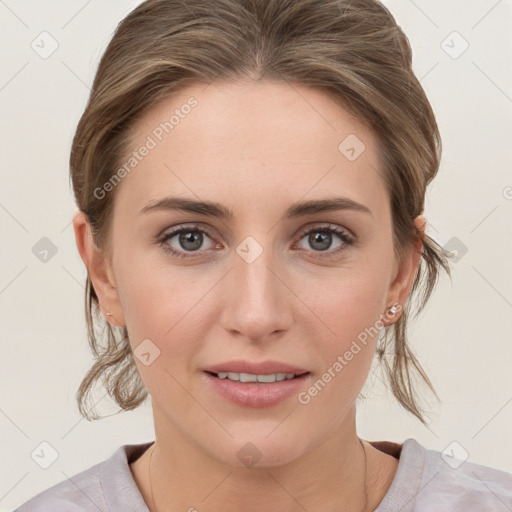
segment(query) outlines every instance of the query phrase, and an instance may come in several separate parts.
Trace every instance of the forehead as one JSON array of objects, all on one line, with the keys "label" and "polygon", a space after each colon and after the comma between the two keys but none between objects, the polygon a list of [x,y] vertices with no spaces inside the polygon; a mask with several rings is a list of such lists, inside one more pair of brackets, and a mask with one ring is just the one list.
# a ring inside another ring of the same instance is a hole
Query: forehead
[{"label": "forehead", "polygon": [[249,206],[261,200],[260,196],[272,194],[272,199],[293,202],[305,195],[325,196],[336,191],[347,195],[355,201],[376,203],[387,200],[376,138],[368,126],[336,103],[332,97],[321,91],[307,86],[280,81],[241,81],[206,84],[196,83],[178,91],[142,116],[132,128],[132,145],[124,163],[138,151],[138,158],[120,185],[116,202],[121,201],[140,210],[147,202],[168,194],[207,199],[223,202],[238,199],[241,205]]}]

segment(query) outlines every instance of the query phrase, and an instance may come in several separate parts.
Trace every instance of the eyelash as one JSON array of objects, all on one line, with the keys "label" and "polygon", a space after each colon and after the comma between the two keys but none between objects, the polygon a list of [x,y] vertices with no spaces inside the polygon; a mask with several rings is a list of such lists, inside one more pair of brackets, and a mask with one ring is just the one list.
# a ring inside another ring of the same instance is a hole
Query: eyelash
[{"label": "eyelash", "polygon": [[[334,225],[328,225],[317,227],[309,228],[302,231],[299,236],[299,241],[307,235],[313,232],[325,232],[337,235],[344,244],[339,248],[333,251],[328,252],[318,251],[308,251],[309,253],[320,254],[326,254],[326,256],[318,256],[321,258],[330,258],[339,253],[344,251],[354,243],[354,241],[350,235],[344,230]],[[195,251],[188,254],[174,250],[168,245],[164,246],[165,242],[170,239],[179,234],[184,233],[196,232],[205,234],[209,237],[213,239],[207,230],[198,228],[199,227],[193,225],[189,227],[181,227],[166,233],[159,239],[159,243],[163,250],[173,256],[180,258],[195,258],[200,251]]]}]

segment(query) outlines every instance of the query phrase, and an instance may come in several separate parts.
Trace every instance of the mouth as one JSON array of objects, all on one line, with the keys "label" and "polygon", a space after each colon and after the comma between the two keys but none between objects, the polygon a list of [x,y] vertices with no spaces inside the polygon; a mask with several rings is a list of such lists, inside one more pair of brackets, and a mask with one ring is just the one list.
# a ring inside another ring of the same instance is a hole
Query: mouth
[{"label": "mouth", "polygon": [[309,374],[309,371],[298,374],[292,373],[284,373],[260,374],[229,372],[219,372],[217,373],[209,371],[204,371],[208,374],[219,379],[244,383],[253,383],[268,384],[272,383],[299,379]]},{"label": "mouth", "polygon": [[312,376],[309,371],[300,373],[288,373],[280,372],[268,374],[257,374],[219,371],[215,372],[210,369],[202,371],[208,386],[225,399],[238,406],[254,408],[264,408],[276,406],[280,403],[297,395],[308,383]]}]

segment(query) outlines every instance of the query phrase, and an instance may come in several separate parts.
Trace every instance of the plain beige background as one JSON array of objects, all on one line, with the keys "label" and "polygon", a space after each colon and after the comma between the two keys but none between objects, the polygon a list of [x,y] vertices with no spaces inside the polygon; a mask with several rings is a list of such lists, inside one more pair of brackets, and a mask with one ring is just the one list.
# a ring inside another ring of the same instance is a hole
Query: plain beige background
[{"label": "plain beige background", "polygon": [[[97,63],[117,23],[139,2],[120,0],[65,0],[58,1],[0,0],[0,34],[2,66],[0,70],[1,164],[0,212],[2,247],[0,274],[1,347],[0,370],[0,449],[4,459],[0,471],[0,512],[11,510],[35,494],[107,458],[120,444],[139,443],[154,439],[150,404],[134,412],[118,414],[94,423],[80,418],[73,395],[91,362],[85,332],[83,288],[87,274],[76,249],[71,221],[75,208],[68,179],[69,150],[74,130],[84,107]],[[432,412],[428,429],[400,408],[384,387],[378,369],[372,372],[365,388],[370,396],[357,407],[359,436],[371,440],[402,441],[411,436],[432,450],[454,450],[455,455],[512,472],[512,374],[510,370],[512,315],[512,171],[512,71],[512,0],[389,0],[385,2],[410,39],[413,48],[414,68],[430,99],[439,123],[444,149],[440,173],[429,190],[426,211],[429,233],[442,245],[459,250],[460,259],[453,266],[453,283],[444,274],[426,310],[409,332],[414,349],[442,399],[440,406],[426,393]],[[99,389],[100,411],[111,415],[117,410]],[[45,451],[47,459],[36,464],[31,454]],[[41,261],[41,247],[50,248],[45,261]]]}]

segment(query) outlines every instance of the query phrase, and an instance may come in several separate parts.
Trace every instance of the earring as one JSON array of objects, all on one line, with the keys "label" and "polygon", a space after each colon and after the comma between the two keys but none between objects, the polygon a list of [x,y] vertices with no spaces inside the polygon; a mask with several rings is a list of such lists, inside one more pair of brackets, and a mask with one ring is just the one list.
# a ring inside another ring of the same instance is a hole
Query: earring
[{"label": "earring", "polygon": [[392,307],[388,308],[387,312],[392,313],[390,314],[394,316],[399,310],[401,308],[397,305],[393,305]]},{"label": "earring", "polygon": [[390,325],[395,322],[390,319],[395,316],[396,313],[400,310],[401,306],[400,304],[395,304],[387,309],[386,312],[385,316],[387,317],[387,321],[391,323],[388,324]]},{"label": "earring", "polygon": [[[113,316],[111,312],[107,310],[106,313],[107,316]],[[104,310],[105,309],[100,303],[100,308]]]}]

